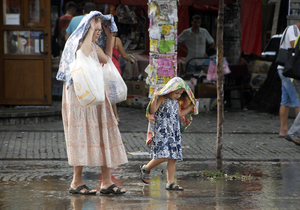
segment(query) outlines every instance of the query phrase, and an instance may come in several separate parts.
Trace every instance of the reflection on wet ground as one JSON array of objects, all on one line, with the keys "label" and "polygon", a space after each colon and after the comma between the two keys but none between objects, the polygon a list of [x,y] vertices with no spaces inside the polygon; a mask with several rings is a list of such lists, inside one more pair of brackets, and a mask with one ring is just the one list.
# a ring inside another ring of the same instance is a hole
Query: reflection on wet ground
[{"label": "reflection on wet ground", "polygon": [[[210,180],[201,178],[197,175],[206,170],[215,170],[215,161],[190,161],[178,162],[177,167],[176,179],[177,183],[184,187],[185,191],[165,191],[166,177],[164,164],[151,171],[151,185],[145,185],[139,179],[139,166],[144,162],[134,161],[113,170],[113,177],[115,183],[127,189],[127,194],[119,196],[103,196],[99,194],[92,196],[70,195],[68,191],[72,173],[72,168],[64,161],[2,161],[0,175],[0,210],[29,209],[74,209],[78,210],[91,209],[184,209],[299,209],[300,197],[300,162],[283,160],[278,162],[224,162],[224,170],[230,175],[237,173],[254,176],[251,180]],[[84,179],[86,184],[91,187],[98,187],[101,181],[100,171],[94,167],[86,167],[84,171]]]}]

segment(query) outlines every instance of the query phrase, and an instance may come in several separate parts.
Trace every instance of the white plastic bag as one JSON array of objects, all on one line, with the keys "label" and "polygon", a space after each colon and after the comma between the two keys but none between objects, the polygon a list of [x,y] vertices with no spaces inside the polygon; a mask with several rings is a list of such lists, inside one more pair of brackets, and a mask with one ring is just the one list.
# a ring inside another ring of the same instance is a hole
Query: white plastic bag
[{"label": "white plastic bag", "polygon": [[74,86],[75,92],[79,101],[82,106],[88,106],[97,105],[103,103],[105,100],[104,83],[103,78],[103,74],[101,65],[94,60],[91,56],[86,57],[84,53],[80,49],[76,53],[76,59],[70,64],[70,68]]},{"label": "white plastic bag", "polygon": [[113,63],[110,57],[108,55],[108,61],[103,67],[103,73],[105,88],[106,93],[108,98],[112,105],[126,100],[127,98],[127,87],[124,81],[119,72]]}]

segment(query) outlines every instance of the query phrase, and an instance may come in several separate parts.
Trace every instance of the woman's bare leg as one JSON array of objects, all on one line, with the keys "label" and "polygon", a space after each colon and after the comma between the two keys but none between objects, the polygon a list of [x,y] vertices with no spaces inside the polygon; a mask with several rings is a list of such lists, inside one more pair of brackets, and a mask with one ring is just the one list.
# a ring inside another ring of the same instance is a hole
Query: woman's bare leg
[{"label": "woman's bare leg", "polygon": [[[101,166],[102,178],[101,189],[105,189],[109,188],[112,184],[114,184],[111,179],[111,175],[110,168],[109,168],[105,166]],[[122,188],[121,191],[122,192],[126,192],[126,189]],[[112,189],[115,191],[117,191],[118,188],[116,187]]]},{"label": "woman's bare leg", "polygon": [[[71,188],[75,189],[80,186],[84,185],[84,183],[82,177],[83,166],[74,166],[73,179],[71,184]],[[82,189],[81,191],[82,193],[86,191],[88,189]],[[96,191],[98,190],[94,189],[89,192],[98,192]]]}]

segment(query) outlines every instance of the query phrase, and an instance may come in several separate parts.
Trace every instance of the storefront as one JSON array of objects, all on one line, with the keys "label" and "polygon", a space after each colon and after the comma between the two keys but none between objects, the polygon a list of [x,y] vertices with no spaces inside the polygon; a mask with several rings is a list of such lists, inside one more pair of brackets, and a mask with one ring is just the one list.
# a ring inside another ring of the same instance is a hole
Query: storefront
[{"label": "storefront", "polygon": [[[51,36],[53,32],[53,27],[56,19],[63,14],[63,9],[68,1],[54,0],[50,1],[42,0],[3,0],[0,6],[1,11],[6,11],[1,15],[0,26],[0,46],[2,50],[0,53],[0,84],[1,88],[0,99],[0,104],[15,105],[48,105],[52,103],[53,83],[52,78],[58,70],[57,59],[51,58]],[[148,55],[149,51],[148,17],[148,0],[91,0],[102,13],[108,13],[115,12],[122,7],[135,13],[135,18],[126,23],[126,18],[118,22],[119,34],[128,53],[135,53],[141,55]],[[178,34],[190,26],[190,22],[189,17],[195,13],[200,13],[204,19],[201,26],[208,29],[215,40],[216,36],[216,26],[215,22],[217,15],[218,0],[205,1],[203,0],[180,0],[178,3],[178,14],[179,18],[178,27]],[[253,26],[245,26],[242,20],[242,51],[247,51],[255,53],[262,50],[260,44],[250,45],[248,33],[246,28],[251,28],[251,33],[256,35],[251,37],[252,43],[261,39],[259,27],[254,27],[255,22],[251,23]],[[262,2],[259,0],[252,1],[248,0],[241,1],[242,14],[241,12],[241,19],[252,16],[259,16],[261,12],[257,6]],[[78,15],[82,15],[83,1],[72,0],[78,4]],[[185,57],[184,53],[178,50],[178,57]],[[225,3],[235,3],[237,0],[225,0]],[[249,6],[253,9],[244,9]]]},{"label": "storefront", "polygon": [[50,39],[51,35],[50,20],[50,2],[46,0],[2,0],[0,6],[0,11],[4,11],[0,17],[0,93],[0,104],[9,105],[44,105],[51,104],[52,99],[51,92],[51,46]]}]

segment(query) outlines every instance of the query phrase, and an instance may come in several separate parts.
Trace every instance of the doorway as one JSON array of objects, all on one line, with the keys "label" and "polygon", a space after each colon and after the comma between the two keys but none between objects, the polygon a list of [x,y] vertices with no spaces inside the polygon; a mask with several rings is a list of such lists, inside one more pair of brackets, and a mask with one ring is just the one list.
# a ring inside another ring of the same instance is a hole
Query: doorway
[{"label": "doorway", "polygon": [[0,7],[0,11],[3,11],[3,15],[0,15],[0,90],[0,105],[51,105],[52,101],[51,90],[51,45],[50,41],[51,35],[50,1],[44,0],[2,0]]}]

